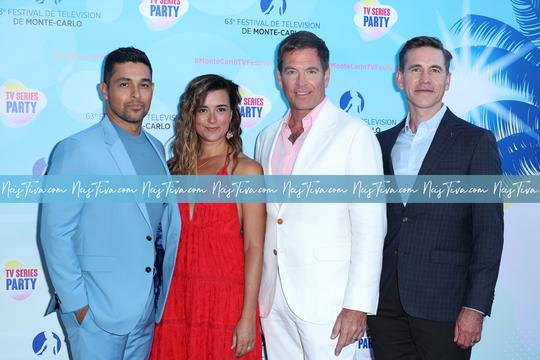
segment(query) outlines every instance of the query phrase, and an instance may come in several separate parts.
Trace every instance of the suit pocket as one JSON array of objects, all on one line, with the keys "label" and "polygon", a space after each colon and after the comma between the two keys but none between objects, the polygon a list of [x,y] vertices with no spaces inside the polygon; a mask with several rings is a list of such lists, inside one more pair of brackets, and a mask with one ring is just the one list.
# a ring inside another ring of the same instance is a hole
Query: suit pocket
[{"label": "suit pocket", "polygon": [[440,250],[432,250],[430,258],[431,258],[431,262],[435,263],[444,264],[451,264],[464,266],[469,263],[470,253],[458,251]]},{"label": "suit pocket", "polygon": [[348,261],[350,257],[350,253],[351,249],[349,245],[339,245],[335,246],[328,246],[318,247],[314,249],[314,255],[317,260],[322,261]]},{"label": "suit pocket", "polygon": [[84,256],[80,255],[82,256],[78,256],[80,265],[83,271],[91,271],[95,272],[97,271],[101,271],[105,272],[113,270],[115,265],[116,259],[115,257],[101,256]]}]

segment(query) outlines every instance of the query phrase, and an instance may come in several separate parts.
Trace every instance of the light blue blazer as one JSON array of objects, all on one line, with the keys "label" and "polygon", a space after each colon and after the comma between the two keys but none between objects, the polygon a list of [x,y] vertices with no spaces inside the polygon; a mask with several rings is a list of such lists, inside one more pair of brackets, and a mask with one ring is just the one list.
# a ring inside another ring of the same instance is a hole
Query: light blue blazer
[{"label": "light blue blazer", "polygon": [[[102,329],[115,334],[126,334],[131,331],[143,314],[150,293],[153,289],[153,271],[147,272],[147,267],[153,269],[155,259],[154,238],[145,204],[112,202],[108,203],[44,203],[41,210],[40,241],[48,273],[56,294],[49,305],[47,314],[54,311],[58,305],[63,313],[76,311],[88,304],[90,308],[89,314]],[[132,162],[116,130],[108,118],[104,117],[99,123],[58,143],[53,152],[49,164],[48,175],[136,175]],[[177,203],[165,203],[161,222],[165,254],[163,266],[163,284],[157,304],[156,321],[161,319],[174,267],[180,234],[180,218]],[[155,138],[143,131],[158,154],[166,170],[163,145]]]}]

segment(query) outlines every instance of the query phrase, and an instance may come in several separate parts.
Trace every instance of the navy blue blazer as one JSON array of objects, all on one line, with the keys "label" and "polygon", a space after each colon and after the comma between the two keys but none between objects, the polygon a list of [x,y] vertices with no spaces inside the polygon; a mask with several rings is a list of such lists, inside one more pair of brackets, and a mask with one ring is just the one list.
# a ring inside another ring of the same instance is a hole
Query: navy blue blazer
[{"label": "navy blue blazer", "polygon": [[[387,203],[388,230],[385,240],[381,281],[381,298],[388,289],[396,271],[401,302],[407,314],[414,317],[440,321],[455,321],[461,308],[468,307],[482,311],[485,315],[490,315],[499,268],[503,244],[503,204],[461,203],[438,203],[428,204],[418,203],[398,204]],[[501,163],[495,138],[491,132],[466,122],[447,110],[444,115],[419,171],[419,175],[501,175]],[[391,152],[398,136],[405,124],[405,120],[396,126],[377,135],[382,151],[385,175],[394,175]]]}]

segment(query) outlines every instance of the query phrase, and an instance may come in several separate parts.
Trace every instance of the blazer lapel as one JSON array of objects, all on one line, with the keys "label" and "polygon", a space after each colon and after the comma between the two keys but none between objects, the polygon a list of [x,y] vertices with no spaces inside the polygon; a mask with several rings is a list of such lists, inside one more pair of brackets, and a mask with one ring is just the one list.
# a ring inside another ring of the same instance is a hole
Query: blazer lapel
[{"label": "blazer lapel", "polygon": [[445,113],[437,130],[419,171],[419,175],[429,175],[431,170],[444,155],[455,140],[455,135],[454,124],[455,126],[454,116],[449,109]]},{"label": "blazer lapel", "polygon": [[[291,175],[307,175],[309,167],[318,157],[319,153],[327,148],[326,144],[328,141],[332,141],[333,135],[332,133],[337,121],[338,111],[331,102],[327,99],[317,118],[314,122],[302,146],[294,163]],[[282,212],[288,205],[288,203],[282,203],[278,211]]]},{"label": "blazer lapel", "polygon": [[[122,175],[137,175],[130,158],[116,130],[108,118],[107,116],[100,122],[103,128],[105,141],[109,146],[109,151]],[[137,205],[149,226],[151,226],[151,224],[145,203],[139,203],[138,201]]]},{"label": "blazer lapel", "polygon": [[319,153],[325,151],[327,142],[332,141],[333,135],[333,130],[337,124],[338,111],[331,102],[327,99],[317,118],[314,122],[299,152],[292,170],[292,175],[303,175],[307,173],[311,163],[317,159]]},{"label": "blazer lapel", "polygon": [[[274,132],[268,135],[272,137],[269,142],[265,142],[263,146],[270,147],[262,150],[262,154],[265,154],[261,160],[263,169],[266,169],[265,175],[273,175],[272,164],[272,159],[276,144],[278,140],[282,125],[283,119],[280,119],[279,123]],[[280,203],[271,203],[271,205],[275,207],[275,211],[278,212],[280,208]]]},{"label": "blazer lapel", "polygon": [[392,129],[391,129],[387,140],[388,144],[383,147],[383,164],[385,164],[385,169],[384,173],[388,175],[393,175],[395,174],[393,166],[392,158],[391,156],[392,150],[397,140],[397,138],[405,125],[406,119]]},{"label": "blazer lapel", "polygon": [[[389,130],[388,137],[384,140],[382,140],[387,144],[381,145],[383,158],[384,172],[385,175],[395,175],[391,154],[394,146],[396,142],[398,137],[405,125],[407,118],[404,119],[404,120],[393,128]],[[404,208],[405,206],[402,201],[398,203],[390,204],[387,205],[399,206],[400,208]]]},{"label": "blazer lapel", "polygon": [[163,154],[160,148],[158,148],[154,142],[154,138],[153,140],[144,130],[141,130],[144,135],[147,139],[151,145],[161,161],[161,163],[164,168],[166,174],[169,175],[168,167]]},{"label": "blazer lapel", "polygon": [[276,144],[278,140],[282,125],[281,125],[283,120],[279,120],[279,125],[274,133],[270,143],[269,144],[270,146],[269,151],[264,152],[268,154],[266,159],[263,160],[266,162],[266,169],[268,169],[268,175],[273,175],[272,163],[272,159]]}]

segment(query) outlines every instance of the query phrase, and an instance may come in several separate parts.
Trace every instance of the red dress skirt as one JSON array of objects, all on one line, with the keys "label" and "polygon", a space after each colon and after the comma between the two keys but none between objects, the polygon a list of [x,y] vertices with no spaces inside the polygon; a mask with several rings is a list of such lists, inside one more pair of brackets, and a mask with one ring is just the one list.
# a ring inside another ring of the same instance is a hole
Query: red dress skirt
[{"label": "red dress skirt", "polygon": [[[231,349],[233,331],[240,318],[243,305],[244,289],[244,246],[236,203],[210,204],[200,203],[195,205],[192,220],[189,214],[189,203],[179,205],[182,223],[178,253],[167,302],[161,322],[156,327],[150,360],[168,360],[187,359],[200,360],[207,359],[214,360],[234,358],[234,349]],[[259,319],[257,314],[256,323],[257,335],[254,349],[241,359],[261,359],[262,355]]]}]

